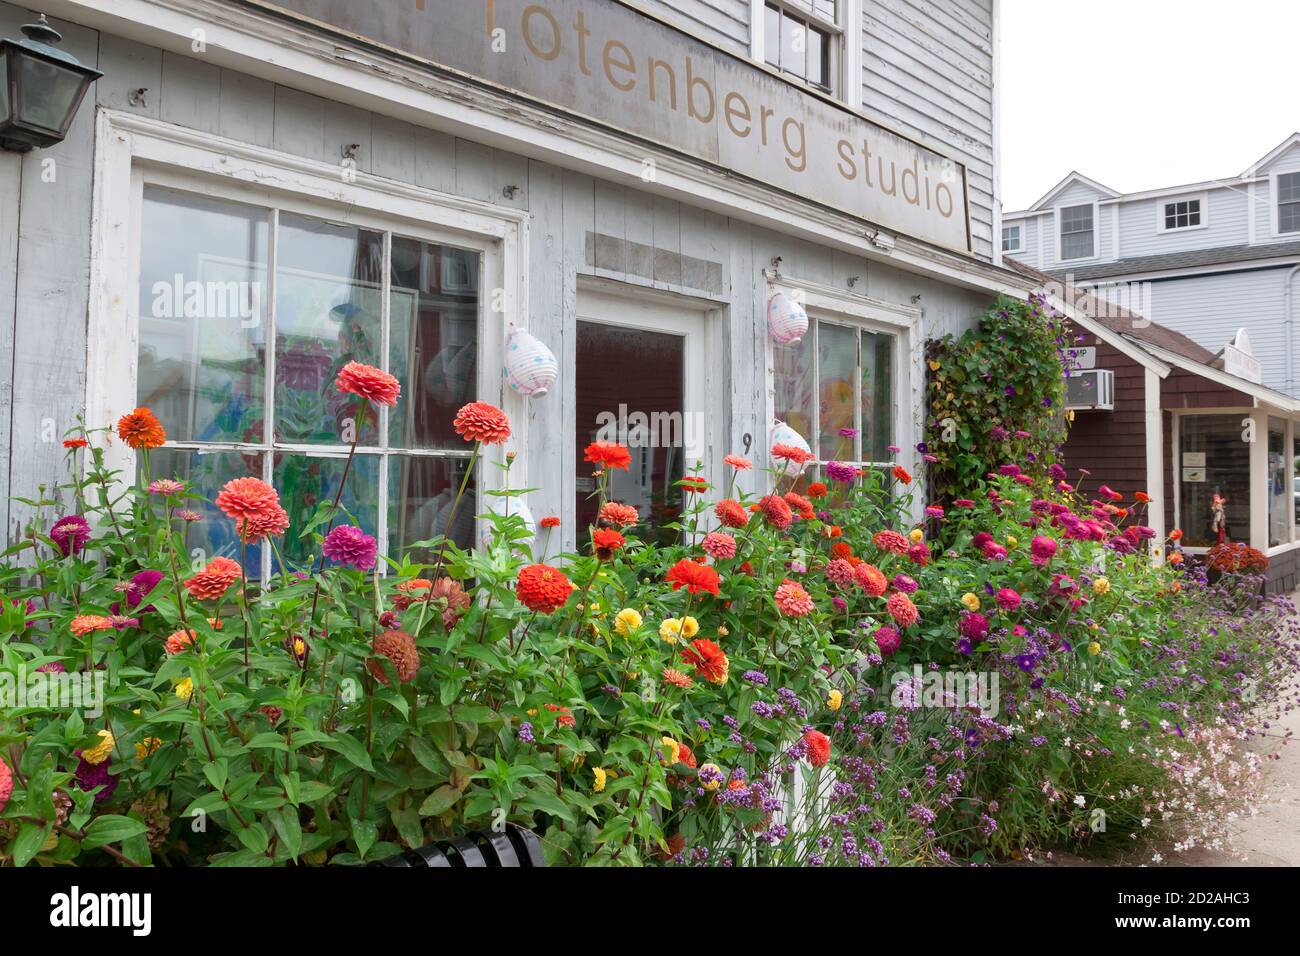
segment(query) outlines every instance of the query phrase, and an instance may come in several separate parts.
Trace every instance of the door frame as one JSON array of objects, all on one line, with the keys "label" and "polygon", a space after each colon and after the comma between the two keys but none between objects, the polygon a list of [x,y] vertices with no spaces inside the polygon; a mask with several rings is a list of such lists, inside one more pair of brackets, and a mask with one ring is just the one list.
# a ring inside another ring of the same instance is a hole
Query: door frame
[{"label": "door frame", "polygon": [[[695,446],[687,450],[685,474],[700,474],[718,489],[721,472],[721,441],[727,433],[730,410],[724,398],[728,375],[717,375],[717,362],[723,354],[716,341],[724,324],[716,319],[721,311],[718,302],[613,281],[578,277],[574,329],[575,338],[577,322],[589,322],[681,336],[685,339],[683,354],[683,415],[699,414],[702,427]],[[573,469],[565,486],[575,489],[563,506],[571,519],[564,523],[576,533],[576,462],[567,453],[564,457],[566,469]],[[576,364],[574,402],[566,415],[568,428],[572,428],[576,439]],[[698,461],[698,470],[689,466]]]}]

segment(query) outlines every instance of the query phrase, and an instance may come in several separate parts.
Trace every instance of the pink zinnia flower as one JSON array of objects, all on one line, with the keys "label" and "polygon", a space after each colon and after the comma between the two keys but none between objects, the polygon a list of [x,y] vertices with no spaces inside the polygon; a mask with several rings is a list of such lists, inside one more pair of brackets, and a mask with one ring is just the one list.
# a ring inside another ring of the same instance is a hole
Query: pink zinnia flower
[{"label": "pink zinnia flower", "polygon": [[814,610],[814,604],[807,592],[801,585],[787,578],[777,589],[775,593],[775,603],[780,613],[788,617],[800,617],[805,616]]},{"label": "pink zinnia flower", "polygon": [[232,521],[259,515],[279,505],[278,494],[275,489],[260,479],[253,477],[240,477],[227,482],[215,498],[216,504]]},{"label": "pink zinnia flower", "polygon": [[990,624],[986,616],[977,612],[966,612],[961,615],[959,622],[959,630],[962,635],[974,641],[983,639],[989,633]]},{"label": "pink zinnia flower", "polygon": [[829,461],[826,466],[826,473],[828,477],[835,481],[843,483],[852,483],[857,477],[857,468],[853,465],[837,461]]},{"label": "pink zinnia flower", "polygon": [[729,534],[715,530],[705,536],[701,545],[704,551],[716,560],[724,560],[734,558],[737,552],[737,543],[735,538]]},{"label": "pink zinnia flower", "polygon": [[895,628],[887,625],[883,625],[876,630],[874,637],[882,656],[892,656],[899,648],[901,644],[901,636]]},{"label": "pink zinnia flower", "polygon": [[89,539],[91,534],[90,527],[85,518],[79,515],[71,515],[60,519],[52,526],[49,535],[60,552],[64,557],[80,552]]},{"label": "pink zinnia flower", "polygon": [[724,463],[738,470],[748,470],[752,469],[752,462],[743,456],[732,454],[724,456]]},{"label": "pink zinnia flower", "polygon": [[342,525],[331,530],[324,540],[323,549],[324,555],[337,563],[347,565],[366,572],[374,567],[377,555],[377,544],[376,539],[351,525]]},{"label": "pink zinnia flower", "polygon": [[148,493],[165,497],[177,495],[181,494],[185,489],[185,485],[181,482],[171,479],[157,479],[148,485]]},{"label": "pink zinnia flower", "polygon": [[1053,538],[1042,536],[1035,536],[1031,543],[1031,560],[1035,565],[1044,566],[1056,555],[1058,548],[1057,542]]},{"label": "pink zinnia flower", "polygon": [[838,558],[830,561],[825,570],[825,577],[836,585],[843,586],[851,585],[854,581],[854,566],[845,559]]},{"label": "pink zinnia flower", "polygon": [[4,811],[10,799],[14,786],[13,774],[11,769],[4,759],[0,757],[0,812]]},{"label": "pink zinnia flower", "polygon": [[1005,611],[1014,611],[1020,606],[1021,600],[1021,595],[1015,590],[1011,588],[1003,588],[998,590],[995,596],[995,601],[999,608]]}]

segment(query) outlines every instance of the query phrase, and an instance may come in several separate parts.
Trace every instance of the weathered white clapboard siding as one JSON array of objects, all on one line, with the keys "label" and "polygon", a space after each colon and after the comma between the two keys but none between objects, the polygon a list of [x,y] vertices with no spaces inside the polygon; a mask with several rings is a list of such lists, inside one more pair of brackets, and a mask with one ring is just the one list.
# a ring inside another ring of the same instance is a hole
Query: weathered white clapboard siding
[{"label": "weathered white clapboard siding", "polygon": [[634,5],[680,28],[693,33],[712,43],[747,57],[750,50],[750,0],[632,0]]},{"label": "weathered white clapboard siding", "polygon": [[[0,153],[0,320],[6,328],[0,335],[0,375],[0,429],[6,478],[0,480],[0,514],[4,515],[11,540],[20,535],[30,509],[9,503],[10,494],[35,498],[40,484],[55,498],[58,484],[67,480],[62,435],[82,409],[85,384],[90,220],[94,115],[91,109],[80,110],[63,144],[21,156]],[[98,63],[98,35],[93,31],[60,22],[64,49],[92,67]],[[0,4],[0,36],[18,36],[20,25],[34,19],[28,10]]]},{"label": "weathered white clapboard siding", "polygon": [[992,255],[994,209],[993,182],[994,143],[993,120],[993,0],[866,0],[863,5],[863,109],[900,131],[932,141],[967,166],[974,252],[984,258]]}]

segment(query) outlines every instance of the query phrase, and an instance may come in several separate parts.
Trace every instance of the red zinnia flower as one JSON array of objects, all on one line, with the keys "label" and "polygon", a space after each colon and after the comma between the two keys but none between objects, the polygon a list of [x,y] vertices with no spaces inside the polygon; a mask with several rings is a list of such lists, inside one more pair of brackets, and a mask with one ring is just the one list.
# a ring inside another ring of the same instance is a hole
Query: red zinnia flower
[{"label": "red zinnia flower", "polygon": [[842,541],[837,541],[831,545],[830,553],[832,558],[849,559],[853,557],[852,547],[849,543]]},{"label": "red zinnia flower", "polygon": [[236,521],[237,529],[241,539],[249,541],[260,540],[267,537],[283,535],[289,527],[291,521],[286,511],[277,502],[264,511]]},{"label": "red zinnia flower", "polygon": [[708,490],[708,485],[706,479],[701,476],[687,476],[682,479],[680,483],[683,490],[689,493],[702,493]]},{"label": "red zinnia flower", "polygon": [[639,514],[636,507],[617,502],[610,501],[602,506],[599,513],[599,520],[622,527],[636,524],[639,520]]},{"label": "red zinnia flower", "polygon": [[88,441],[83,438],[72,438],[63,440],[63,447],[67,449],[71,449],[87,447]]},{"label": "red zinnia flower", "polygon": [[823,482],[812,482],[807,489],[807,496],[809,499],[816,500],[826,496],[828,493],[828,488]]},{"label": "red zinnia flower", "polygon": [[557,725],[561,727],[571,727],[575,725],[576,721],[572,715],[570,709],[565,706],[548,703],[542,706],[551,713],[557,714]]},{"label": "red zinnia flower", "polygon": [[626,540],[622,534],[617,531],[606,529],[597,529],[592,534],[593,547],[597,556],[602,560],[609,560],[615,551],[621,548],[626,544]]},{"label": "red zinnia flower", "polygon": [[213,558],[203,570],[183,582],[185,588],[196,600],[213,600],[221,597],[235,581],[241,578],[241,568],[237,561],[221,556]]},{"label": "red zinnia flower", "polygon": [[117,431],[119,436],[131,449],[152,448],[162,446],[166,439],[166,433],[161,423],[151,410],[141,406],[118,420]]},{"label": "red zinnia flower", "polygon": [[667,572],[666,581],[672,584],[674,591],[686,586],[689,593],[694,594],[705,591],[719,597],[720,577],[714,569],[687,559],[681,559]]},{"label": "red zinnia flower", "polygon": [[350,361],[338,373],[335,384],[338,392],[353,394],[386,406],[394,406],[400,394],[401,386],[397,378],[392,375],[377,368],[355,361]]},{"label": "red zinnia flower", "polygon": [[779,530],[783,531],[789,528],[793,520],[793,516],[789,504],[781,497],[774,495],[768,495],[758,503],[767,521]]},{"label": "red zinnia flower", "polygon": [[727,498],[718,502],[714,507],[715,514],[724,527],[744,528],[748,521],[748,516],[742,506],[733,499]]},{"label": "red zinnia flower", "polygon": [[520,600],[531,610],[548,614],[562,607],[574,589],[573,585],[562,572],[543,564],[533,564],[520,569],[516,585],[516,593]]},{"label": "red zinnia flower", "polygon": [[466,441],[487,444],[502,444],[511,434],[508,418],[500,409],[483,402],[471,402],[461,407],[453,421],[453,429]]},{"label": "red zinnia flower", "polygon": [[876,566],[866,563],[856,565],[854,572],[855,579],[868,595],[875,597],[883,595],[888,587],[888,583],[883,573]]},{"label": "red zinnia flower", "polygon": [[617,443],[604,441],[597,441],[588,445],[584,452],[584,461],[596,464],[606,469],[629,470],[631,462],[631,457],[628,448]]},{"label": "red zinnia flower", "polygon": [[904,484],[908,484],[911,483],[913,479],[911,474],[901,466],[895,466],[892,471],[893,476],[899,481]]},{"label": "red zinnia flower", "polygon": [[726,654],[715,642],[703,638],[699,638],[682,648],[680,656],[684,662],[694,667],[697,674],[709,682],[721,685],[727,682],[729,669],[729,661]]},{"label": "red zinnia flower", "polygon": [[561,522],[559,517],[555,516],[546,516],[541,519],[539,523],[542,528],[546,529],[558,527]]},{"label": "red zinnia flower", "polygon": [[814,768],[819,768],[823,766],[829,761],[831,750],[831,742],[825,734],[816,730],[808,730],[803,737],[808,763]]}]

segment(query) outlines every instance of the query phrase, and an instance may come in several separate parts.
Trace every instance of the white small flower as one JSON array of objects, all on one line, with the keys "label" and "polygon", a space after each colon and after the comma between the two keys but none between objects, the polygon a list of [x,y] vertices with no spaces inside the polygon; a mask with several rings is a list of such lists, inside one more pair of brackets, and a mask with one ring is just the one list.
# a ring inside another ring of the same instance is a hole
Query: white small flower
[{"label": "white small flower", "polygon": [[1143,817],[1140,822],[1143,828],[1147,828],[1152,820],[1148,817]]},{"label": "white small flower", "polygon": [[1152,862],[1156,864],[1163,862],[1163,858],[1160,853],[1155,853],[1152,857]]},{"label": "white small flower", "polygon": [[1078,806],[1082,808],[1086,805],[1086,798],[1081,793],[1074,798],[1074,803]]}]

